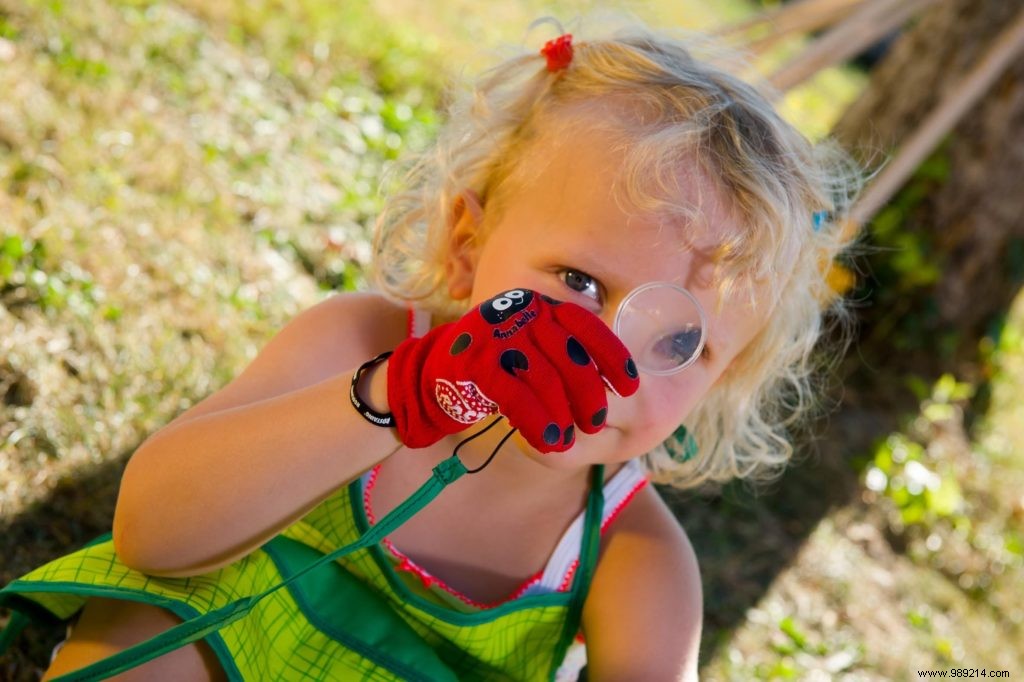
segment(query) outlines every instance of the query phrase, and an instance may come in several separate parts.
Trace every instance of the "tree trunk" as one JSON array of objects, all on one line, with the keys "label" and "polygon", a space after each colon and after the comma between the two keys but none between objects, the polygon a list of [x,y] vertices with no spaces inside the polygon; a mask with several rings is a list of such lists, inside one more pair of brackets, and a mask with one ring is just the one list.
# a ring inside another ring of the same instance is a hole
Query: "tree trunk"
[{"label": "tree trunk", "polygon": [[[978,343],[990,323],[1007,310],[1024,277],[1024,60],[1015,63],[962,119],[944,143],[870,225],[858,267],[865,281],[854,295],[861,316],[861,339],[848,359],[841,409],[813,429],[816,437],[804,440],[794,463],[770,493],[752,498],[734,484],[720,498],[676,502],[705,569],[708,633],[731,630],[795,556],[811,531],[830,510],[849,504],[863,491],[854,462],[871,452],[877,441],[900,428],[903,416],[916,414],[920,401],[905,388],[908,373],[930,384],[944,371],[963,379],[979,378]],[[927,116],[945,92],[976,63],[998,33],[1022,11],[1024,0],[941,0],[905,31],[873,72],[869,88],[837,125],[836,136],[862,160],[876,165]],[[708,636],[704,656],[709,656],[719,640]]]},{"label": "tree trunk", "polygon": [[[965,378],[978,379],[977,342],[1005,312],[1024,279],[1024,189],[1020,186],[1024,157],[1024,59],[1017,60],[963,119],[944,143],[872,225],[869,244],[880,248],[866,259],[871,276],[862,292],[872,304],[863,313],[864,349],[873,359],[899,361],[902,368],[930,375],[950,370]],[[899,40],[873,74],[869,88],[838,123],[835,132],[840,141],[864,161],[875,165],[908,135],[979,59],[993,40],[1024,8],[1024,0],[944,0],[931,9]]]}]

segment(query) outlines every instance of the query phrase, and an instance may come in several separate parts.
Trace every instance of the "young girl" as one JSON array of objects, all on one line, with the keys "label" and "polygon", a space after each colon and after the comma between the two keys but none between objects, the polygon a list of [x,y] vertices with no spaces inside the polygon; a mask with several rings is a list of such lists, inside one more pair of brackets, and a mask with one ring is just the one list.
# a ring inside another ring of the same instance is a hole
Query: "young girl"
[{"label": "young girl", "polygon": [[[783,465],[791,453],[783,428],[808,402],[808,361],[831,296],[824,272],[837,251],[836,231],[811,219],[819,211],[838,212],[830,172],[805,140],[776,114],[762,94],[717,67],[695,59],[685,43],[635,29],[615,37],[574,42],[568,34],[494,68],[455,107],[435,149],[418,161],[378,222],[375,240],[378,293],[337,295],[304,312],[282,330],[238,378],[155,433],[135,452],[124,473],[111,537],[36,570],[0,592],[4,605],[75,622],[47,677],[75,670],[247,595],[262,593],[308,562],[354,541],[407,499],[453,451],[470,472],[379,542],[325,565],[333,571],[318,588],[299,581],[261,601],[247,616],[125,674],[143,679],[551,679],[583,645],[590,680],[694,680],[703,611],[698,565],[686,536],[649,481],[687,486]],[[379,653],[392,642],[366,622],[381,604],[426,647],[411,657]],[[649,327],[660,331],[653,347],[635,341]],[[684,308],[694,315],[681,327],[670,319]],[[652,289],[666,296],[635,306]]]}]

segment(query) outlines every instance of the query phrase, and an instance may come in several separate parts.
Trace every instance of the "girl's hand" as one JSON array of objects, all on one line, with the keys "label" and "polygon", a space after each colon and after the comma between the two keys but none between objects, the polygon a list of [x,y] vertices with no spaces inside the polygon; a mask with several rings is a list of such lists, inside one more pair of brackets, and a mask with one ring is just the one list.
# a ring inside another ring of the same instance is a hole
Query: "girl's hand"
[{"label": "girl's hand", "polygon": [[626,347],[598,317],[576,304],[560,302],[527,289],[514,289],[487,300],[457,321],[437,327],[421,338],[406,339],[392,354],[388,368],[388,402],[396,422],[399,438],[407,447],[425,447],[498,411],[540,452],[564,451],[572,446],[575,439],[574,423],[586,433],[596,433],[603,428],[607,412],[606,385],[622,397],[632,395],[639,387],[638,371]]}]

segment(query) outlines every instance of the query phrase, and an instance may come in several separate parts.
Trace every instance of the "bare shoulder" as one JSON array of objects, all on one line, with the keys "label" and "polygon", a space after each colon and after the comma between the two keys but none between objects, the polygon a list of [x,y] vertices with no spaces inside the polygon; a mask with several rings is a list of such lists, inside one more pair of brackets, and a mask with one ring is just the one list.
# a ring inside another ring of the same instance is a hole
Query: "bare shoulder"
[{"label": "bare shoulder", "polygon": [[204,415],[274,397],[315,384],[354,368],[383,351],[394,349],[407,335],[407,310],[376,292],[336,294],[302,311],[276,333],[236,378],[170,422],[164,430]]},{"label": "bare shoulder", "polygon": [[587,643],[588,669],[593,680],[641,679],[650,680],[695,680],[703,610],[701,583],[696,556],[684,531],[653,486],[646,486],[612,523],[602,541],[602,552],[583,614],[583,627]]},{"label": "bare shoulder", "polygon": [[[341,346],[351,347],[353,359],[359,358],[359,364],[367,359],[367,353],[377,354],[391,349],[403,340],[408,332],[408,308],[373,292],[354,292],[337,294],[306,310],[300,316],[309,314],[311,326],[321,341],[328,343],[335,352],[339,351]],[[342,352],[343,357],[351,354]]]}]

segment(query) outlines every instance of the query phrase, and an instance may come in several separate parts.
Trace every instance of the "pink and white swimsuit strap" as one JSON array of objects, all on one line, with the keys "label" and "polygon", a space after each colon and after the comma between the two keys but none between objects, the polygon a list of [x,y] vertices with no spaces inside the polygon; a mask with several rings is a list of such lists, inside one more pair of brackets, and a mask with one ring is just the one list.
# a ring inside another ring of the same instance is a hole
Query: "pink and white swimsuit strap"
[{"label": "pink and white swimsuit strap", "polygon": [[[573,522],[562,537],[549,559],[545,568],[538,580],[530,585],[517,596],[566,591],[571,587],[573,577],[577,568],[582,547],[585,513],[581,513]],[[622,512],[639,491],[645,487],[649,482],[638,460],[631,460],[604,485],[604,505],[601,524],[601,535],[605,532],[614,519]]]},{"label": "pink and white swimsuit strap", "polygon": [[407,315],[407,338],[418,338],[424,336],[431,328],[431,316],[430,312],[410,306]]}]

